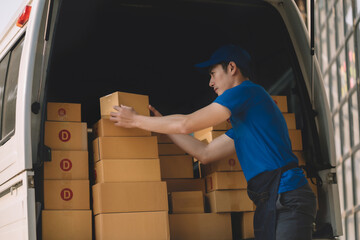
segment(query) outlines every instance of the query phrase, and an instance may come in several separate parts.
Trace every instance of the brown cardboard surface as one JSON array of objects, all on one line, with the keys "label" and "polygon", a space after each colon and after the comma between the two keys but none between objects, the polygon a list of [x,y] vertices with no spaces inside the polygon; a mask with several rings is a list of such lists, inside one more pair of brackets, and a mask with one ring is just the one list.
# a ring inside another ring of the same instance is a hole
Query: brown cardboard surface
[{"label": "brown cardboard surface", "polygon": [[96,183],[117,182],[128,182],[151,181],[161,181],[160,166],[159,159],[104,159],[97,162],[95,166],[96,174]]},{"label": "brown cardboard surface", "polygon": [[138,159],[145,158],[158,158],[158,150],[157,141],[156,137],[100,137],[93,140],[94,158],[95,162],[96,161],[103,159],[138,158]]},{"label": "brown cardboard surface", "polygon": [[304,156],[304,153],[301,151],[293,151],[293,152],[298,159],[299,163],[299,166],[305,166],[306,164]]},{"label": "brown cardboard surface", "polygon": [[206,186],[207,192],[209,192],[217,190],[221,190],[240,189],[247,189],[247,182],[245,178],[244,174],[241,170],[237,172],[215,172],[209,175],[205,178],[206,180]]},{"label": "brown cardboard surface", "polygon": [[255,238],[254,233],[253,220],[254,216],[254,212],[246,212],[242,213],[241,231],[242,235],[241,233],[243,239],[254,238]]},{"label": "brown cardboard surface", "polygon": [[296,129],[296,127],[295,114],[293,113],[283,113],[283,115],[285,119],[288,129]]},{"label": "brown cardboard surface", "polygon": [[98,183],[93,186],[93,210],[95,215],[101,213],[109,213],[132,212],[157,211],[168,211],[168,199],[167,195],[166,182],[125,182],[123,183]]},{"label": "brown cardboard surface", "polygon": [[51,152],[51,162],[44,162],[44,179],[53,179],[84,180],[88,179],[88,151],[59,151],[55,150]]},{"label": "brown cardboard surface", "polygon": [[204,213],[204,196],[202,191],[185,191],[181,192],[172,192],[170,196],[171,207],[171,211],[173,214],[178,213]]},{"label": "brown cardboard surface", "polygon": [[217,130],[226,131],[232,128],[232,126],[230,120],[226,120],[228,121],[224,121],[224,122],[214,126],[213,127],[212,131],[213,130]]},{"label": "brown cardboard surface", "polygon": [[205,165],[201,164],[202,174],[204,176],[208,175],[214,172],[221,171],[241,171],[242,169],[238,159],[235,152],[235,154],[222,160],[217,161],[209,163]]},{"label": "brown cardboard surface", "polygon": [[214,139],[224,134],[225,134],[226,131],[212,131],[204,132],[207,130],[205,129],[206,130],[201,130],[200,134],[199,132],[194,133],[194,137],[199,140],[208,143],[212,142]]},{"label": "brown cardboard surface", "polygon": [[173,143],[160,143],[159,145],[158,143],[159,155],[183,155],[187,153],[175,144]]},{"label": "brown cardboard surface", "polygon": [[231,217],[230,213],[217,214],[215,213],[199,213],[195,214],[169,214],[170,232],[172,240],[231,240],[232,238]]},{"label": "brown cardboard surface", "polygon": [[175,155],[171,156],[159,156],[160,160],[161,176],[163,179],[166,178],[192,178],[194,177],[193,170],[193,161],[191,156],[189,155]]},{"label": "brown cardboard surface", "polygon": [[100,137],[134,137],[132,136],[142,137],[151,136],[151,132],[137,128],[126,128],[115,126],[113,122],[108,119],[101,119],[96,123],[94,124],[93,129],[93,133],[95,138]]},{"label": "brown cardboard surface", "polygon": [[205,179],[163,179],[167,184],[167,191],[170,192],[189,191],[202,191],[205,195]]},{"label": "brown cardboard surface", "polygon": [[47,105],[47,120],[50,121],[58,121],[77,122],[81,122],[81,104],[73,103],[64,103],[48,102]]},{"label": "brown cardboard surface", "polygon": [[285,96],[271,96],[278,107],[279,107],[280,111],[284,113],[288,112],[287,97]]},{"label": "brown cardboard surface", "polygon": [[118,106],[123,105],[131,107],[139,114],[141,115],[150,116],[150,112],[148,107],[149,105],[149,99],[147,95],[145,95],[123,92],[115,92],[108,95],[104,96],[100,98],[100,106],[101,118],[105,118],[108,119],[110,115],[110,112],[115,112],[116,110],[112,107],[114,106]]},{"label": "brown cardboard surface", "polygon": [[45,121],[45,145],[49,147],[53,150],[72,150],[87,151],[87,127],[86,123],[76,122],[59,122]]},{"label": "brown cardboard surface", "polygon": [[292,150],[295,151],[301,151],[303,150],[302,137],[301,130],[293,130],[289,129],[289,135],[292,146]]},{"label": "brown cardboard surface", "polygon": [[55,210],[56,209],[68,209],[79,210],[90,209],[89,181],[90,180],[44,180],[44,209],[50,210],[51,209]]},{"label": "brown cardboard surface", "polygon": [[207,198],[210,206],[211,212],[215,213],[228,212],[242,212],[253,211],[255,210],[255,206],[249,198],[247,194],[247,190],[224,190],[220,191],[213,191],[206,194],[206,198]]},{"label": "brown cardboard surface", "polygon": [[42,210],[42,239],[47,240],[92,240],[92,215],[91,210]]},{"label": "brown cardboard surface", "polygon": [[158,141],[158,143],[173,143],[171,139],[165,134],[158,133],[156,132],[152,132],[151,134],[152,136],[156,136]]},{"label": "brown cardboard surface", "polygon": [[168,211],[160,211],[158,212],[148,212],[126,213],[120,213],[100,214],[95,216],[95,235],[97,240],[121,239],[128,240],[146,240],[150,239],[159,240],[169,240],[170,238],[169,228]]}]

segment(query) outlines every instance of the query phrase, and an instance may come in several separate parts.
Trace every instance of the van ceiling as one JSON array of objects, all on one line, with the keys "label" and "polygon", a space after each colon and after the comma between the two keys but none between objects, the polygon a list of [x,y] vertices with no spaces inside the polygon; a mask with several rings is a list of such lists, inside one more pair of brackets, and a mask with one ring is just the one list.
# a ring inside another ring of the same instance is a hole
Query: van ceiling
[{"label": "van ceiling", "polygon": [[[209,76],[196,70],[193,65],[208,59],[213,51],[223,44],[231,43],[240,45],[250,53],[253,63],[253,75],[252,80],[268,90],[278,82],[291,67],[293,49],[283,22],[276,10],[268,4],[257,0],[232,2],[180,1],[155,2],[149,1],[133,1],[129,3],[117,0],[79,0],[75,1],[63,1],[58,17],[48,78],[48,101],[82,103],[82,119],[91,126],[100,118],[99,98],[116,91],[122,91],[149,95],[150,103],[164,114],[181,113],[190,113],[212,102],[217,96],[208,85]],[[284,88],[279,94],[287,95],[288,88]]]}]

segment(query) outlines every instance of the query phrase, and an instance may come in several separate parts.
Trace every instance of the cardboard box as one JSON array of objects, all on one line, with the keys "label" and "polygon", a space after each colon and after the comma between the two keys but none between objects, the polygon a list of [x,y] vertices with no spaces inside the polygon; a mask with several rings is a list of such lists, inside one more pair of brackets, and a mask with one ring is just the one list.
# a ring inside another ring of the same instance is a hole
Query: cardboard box
[{"label": "cardboard box", "polygon": [[206,186],[207,192],[209,192],[217,190],[221,190],[240,189],[247,189],[247,182],[246,180],[243,172],[237,171],[239,172],[215,172],[211,174],[206,177]]},{"label": "cardboard box", "polygon": [[170,192],[189,191],[202,191],[204,195],[205,193],[205,179],[164,179],[165,182],[166,180],[167,186],[167,191]]},{"label": "cardboard box", "polygon": [[50,210],[51,209],[63,209],[86,210],[90,209],[89,181],[90,180],[44,180],[44,209]]},{"label": "cardboard box", "polygon": [[173,142],[168,136],[168,135],[155,132],[150,133],[153,134],[151,135],[157,137],[158,143],[173,143]]},{"label": "cardboard box", "polygon": [[100,137],[134,137],[132,136],[142,137],[151,136],[151,133],[152,132],[137,128],[126,128],[115,126],[113,122],[108,119],[100,119],[95,125],[94,123],[93,130],[94,136],[95,138]]},{"label": "cardboard box", "polygon": [[304,156],[304,153],[301,151],[293,151],[294,155],[297,157],[299,164],[299,166],[305,166],[306,164]]},{"label": "cardboard box", "polygon": [[279,108],[281,112],[285,113],[288,112],[287,97],[285,96],[271,96],[274,101]]},{"label": "cardboard box", "polygon": [[62,103],[48,102],[47,105],[47,120],[50,121],[57,121],[76,122],[81,122],[81,104],[73,103]]},{"label": "cardboard box", "polygon": [[45,145],[49,147],[53,150],[72,150],[87,151],[87,127],[86,123],[74,122],[57,122],[45,121]]},{"label": "cardboard box", "polygon": [[42,239],[47,240],[92,240],[92,215],[91,210],[42,210]]},{"label": "cardboard box", "polygon": [[254,212],[245,212],[243,213],[242,214],[241,231],[242,235],[241,233],[243,239],[255,238],[254,233],[253,218],[254,220]]},{"label": "cardboard box", "polygon": [[51,162],[44,162],[44,179],[57,179],[78,180],[84,180],[89,179],[88,162],[88,151],[59,151],[55,150],[51,152]]},{"label": "cardboard box", "polygon": [[98,137],[93,141],[94,159],[96,161],[103,159],[118,159],[122,158],[126,159],[131,158],[139,159],[150,158],[158,158],[158,150],[157,141],[156,137]]},{"label": "cardboard box", "polygon": [[93,186],[93,208],[94,214],[107,213],[134,212],[155,211],[168,211],[168,199],[167,195],[166,182],[129,182],[125,183],[98,183]]},{"label": "cardboard box", "polygon": [[216,138],[226,133],[226,131],[210,131],[205,133],[206,132],[201,133],[201,132],[194,133],[194,137],[199,140],[202,141],[203,141],[208,144],[209,143],[213,141]]},{"label": "cardboard box", "polygon": [[232,233],[231,218],[230,213],[219,214],[209,213],[199,213],[195,214],[169,214],[170,232],[172,240],[229,240],[233,239],[232,237]]},{"label": "cardboard box", "polygon": [[247,194],[247,190],[225,190],[221,191],[213,191],[205,195],[208,200],[210,208],[212,213],[233,212],[242,212],[255,211],[255,206],[249,198]]},{"label": "cardboard box", "polygon": [[302,137],[301,130],[293,130],[289,129],[289,135],[291,142],[292,146],[292,150],[295,151],[301,151],[303,150]]},{"label": "cardboard box", "polygon": [[96,176],[96,183],[118,182],[122,182],[161,181],[160,166],[159,159],[122,159],[112,160],[104,159],[97,162],[95,166]]},{"label": "cardboard box", "polygon": [[159,240],[170,240],[168,211],[160,211],[158,212],[148,212],[126,213],[122,213],[100,214],[95,216],[95,235],[97,240],[121,239],[132,240],[146,240],[150,239]]},{"label": "cardboard box", "polygon": [[194,177],[193,168],[193,161],[191,156],[189,155],[175,155],[173,156],[159,156],[160,160],[161,176],[163,178],[192,178]]},{"label": "cardboard box", "polygon": [[116,112],[116,110],[112,107],[123,105],[131,107],[139,114],[141,115],[150,116],[150,111],[148,107],[149,105],[149,98],[147,95],[135,94],[134,93],[118,92],[118,91],[111,94],[104,96],[100,98],[100,104],[101,118],[103,118],[108,119],[110,115],[110,112]]},{"label": "cardboard box", "polygon": [[296,127],[295,114],[293,113],[283,113],[284,118],[286,122],[288,129],[296,129]]},{"label": "cardboard box", "polygon": [[214,172],[229,171],[241,171],[242,169],[238,159],[236,153],[231,156],[222,160],[217,161],[204,165],[205,164],[201,164],[202,175],[205,176],[206,176]]},{"label": "cardboard box", "polygon": [[232,126],[229,118],[226,122],[225,120],[224,122],[214,126],[213,127],[212,131],[213,130],[217,130],[226,131],[232,128]]},{"label": "cardboard box", "polygon": [[183,155],[187,153],[175,144],[173,143],[160,143],[159,145],[158,143],[159,155]]},{"label": "cardboard box", "polygon": [[185,191],[181,192],[172,192],[170,196],[170,200],[171,212],[175,214],[176,213],[204,213],[204,196],[202,191]]}]

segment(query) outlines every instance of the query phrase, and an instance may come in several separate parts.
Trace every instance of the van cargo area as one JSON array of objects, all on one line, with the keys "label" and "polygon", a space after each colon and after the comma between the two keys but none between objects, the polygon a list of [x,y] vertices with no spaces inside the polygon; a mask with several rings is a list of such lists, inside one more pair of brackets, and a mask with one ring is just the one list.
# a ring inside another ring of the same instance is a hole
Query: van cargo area
[{"label": "van cargo area", "polygon": [[[46,102],[80,103],[82,120],[90,128],[101,118],[99,98],[117,91],[148,95],[151,104],[164,115],[179,113],[188,114],[212,102],[217,96],[209,86],[209,75],[198,71],[193,65],[207,59],[215,49],[224,44],[231,43],[240,45],[249,52],[252,58],[252,81],[263,86],[272,95],[287,96],[288,112],[296,114],[296,128],[302,131],[303,148],[306,164],[306,175],[317,180],[319,192],[319,207],[314,238],[331,238],[333,233],[328,217],[327,193],[321,190],[321,180],[318,175],[318,171],[331,168],[328,157],[322,153],[310,99],[288,31],[280,15],[272,5],[259,1],[128,1],[109,0],[103,1],[61,1],[55,25],[46,80]],[[35,181],[38,189],[42,188],[42,168],[35,171]],[[93,135],[89,132],[88,139],[90,163],[94,163],[91,152]],[[36,191],[37,202],[43,203],[43,191]],[[89,164],[90,185],[94,183],[93,176],[93,165]],[[41,236],[41,223],[38,222],[37,236]]]}]

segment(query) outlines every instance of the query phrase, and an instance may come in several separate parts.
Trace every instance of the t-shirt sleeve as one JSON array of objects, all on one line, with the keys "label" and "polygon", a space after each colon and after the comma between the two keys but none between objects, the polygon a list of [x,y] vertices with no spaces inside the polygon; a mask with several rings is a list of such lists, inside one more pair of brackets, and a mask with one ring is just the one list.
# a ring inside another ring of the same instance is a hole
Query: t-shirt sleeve
[{"label": "t-shirt sleeve", "polygon": [[232,127],[231,129],[230,129],[226,132],[225,133],[226,135],[232,139],[234,139],[235,135],[234,137],[234,131]]},{"label": "t-shirt sleeve", "polygon": [[226,90],[226,91],[215,99],[214,102],[226,107],[230,110],[232,115],[236,113],[242,112],[246,107],[246,106],[249,102],[249,101],[252,96],[250,89],[248,87],[244,87],[240,85],[239,86]]}]

